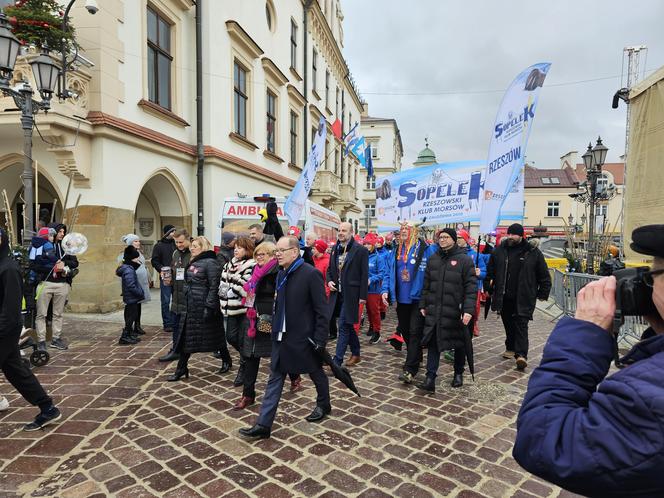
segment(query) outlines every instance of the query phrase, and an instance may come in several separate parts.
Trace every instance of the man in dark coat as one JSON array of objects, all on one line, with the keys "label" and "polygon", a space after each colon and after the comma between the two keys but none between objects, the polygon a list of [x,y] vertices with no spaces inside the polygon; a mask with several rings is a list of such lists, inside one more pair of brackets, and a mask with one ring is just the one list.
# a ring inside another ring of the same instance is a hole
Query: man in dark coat
[{"label": "man in dark coat", "polygon": [[23,282],[20,269],[17,263],[9,257],[10,250],[8,236],[4,230],[0,228],[0,368],[7,379],[29,403],[40,408],[40,412],[34,421],[24,427],[25,431],[35,431],[61,418],[61,414],[29,368],[24,363],[21,358],[18,342],[22,329],[21,305],[23,293]]},{"label": "man in dark coat", "polygon": [[173,236],[176,228],[172,225],[165,225],[163,229],[163,237],[154,247],[152,253],[151,263],[153,267],[160,275],[160,286],[161,312],[164,331],[173,332],[175,317],[170,308],[172,293],[172,276],[167,276],[166,281],[163,277],[167,274],[162,270],[170,269],[173,254],[176,248]]},{"label": "man in dark coat", "polygon": [[325,348],[328,332],[328,308],[322,275],[315,267],[305,264],[299,254],[299,244],[297,238],[290,236],[284,236],[278,241],[276,254],[279,264],[282,268],[277,277],[277,294],[272,325],[272,339],[271,370],[259,416],[254,427],[240,429],[240,435],[250,438],[269,438],[272,426],[287,374],[309,374],[316,388],[317,393],[316,406],[306,420],[310,422],[317,422],[326,417],[331,411],[328,379],[322,368],[322,361],[316,351]]},{"label": "man in dark coat", "polygon": [[338,241],[331,254],[327,275],[328,285],[331,291],[337,294],[336,299],[341,301],[338,331],[338,338],[334,361],[338,364],[342,363],[348,346],[350,345],[351,353],[350,359],[346,362],[346,366],[352,366],[360,362],[360,341],[352,326],[359,321],[359,304],[366,302],[368,291],[368,250],[354,240],[352,224],[343,221],[339,226]]},{"label": "man in dark coat", "polygon": [[182,316],[186,311],[185,281],[186,271],[189,265],[191,254],[189,249],[190,241],[190,236],[187,230],[183,228],[174,232],[174,240],[176,247],[172,257],[171,269],[172,279],[172,289],[171,312],[175,315],[171,350],[167,354],[159,359],[160,362],[167,362],[177,360],[180,356],[175,350],[178,340],[180,323]]},{"label": "man in dark coat", "polygon": [[588,284],[578,294],[575,318],[563,318],[556,325],[545,346],[540,366],[533,371],[517,421],[517,431],[513,456],[525,469],[574,493],[591,496],[664,497],[664,383],[662,377],[664,370],[664,238],[664,224],[639,227],[632,234],[631,248],[638,253],[654,256],[653,269],[644,276],[642,285],[652,286],[652,300],[657,311],[645,317],[652,326],[643,333],[642,339],[622,360],[626,367],[607,378],[615,346],[612,329],[616,303],[616,279],[612,276]]},{"label": "man in dark coat", "polygon": [[435,392],[435,381],[442,351],[454,349],[454,375],[451,387],[460,387],[463,383],[462,375],[465,363],[465,351],[467,328],[475,312],[477,293],[476,275],[474,262],[465,249],[458,246],[456,230],[446,227],[438,235],[438,250],[428,258],[419,307],[421,313],[425,318],[422,344],[428,346],[426,379],[417,387],[431,393]]},{"label": "man in dark coat", "polygon": [[524,230],[522,225],[515,223],[508,228],[507,233],[499,247],[495,248],[488,263],[486,281],[490,281],[489,288],[492,292],[492,309],[501,315],[506,334],[504,359],[515,358],[517,370],[523,370],[527,367],[528,344],[528,323],[532,318],[537,299],[547,301],[551,287],[551,278],[542,252],[524,239]]}]

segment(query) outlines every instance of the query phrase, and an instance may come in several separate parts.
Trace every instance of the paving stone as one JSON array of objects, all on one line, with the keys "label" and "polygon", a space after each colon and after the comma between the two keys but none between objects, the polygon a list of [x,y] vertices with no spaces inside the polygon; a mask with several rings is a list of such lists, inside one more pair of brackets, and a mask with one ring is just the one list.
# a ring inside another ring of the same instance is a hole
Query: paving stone
[{"label": "paving stone", "polygon": [[112,479],[104,483],[109,492],[113,494],[136,483],[135,479],[132,477],[127,475],[123,475],[114,479]]},{"label": "paving stone", "polygon": [[187,482],[196,487],[213,480],[218,476],[207,468],[203,468],[189,475],[184,478]]},{"label": "paving stone", "polygon": [[333,489],[338,490],[344,493],[356,493],[362,490],[365,486],[365,485],[348,474],[336,469],[328,473],[323,478],[323,480],[330,484]]},{"label": "paving stone", "polygon": [[163,471],[156,474],[153,474],[149,477],[144,479],[144,482],[158,492],[163,492],[173,488],[180,484],[179,478],[167,471]]},{"label": "paving stone", "polygon": [[114,463],[107,463],[91,470],[90,471],[90,476],[94,479],[99,482],[104,482],[118,476],[123,475],[124,471],[121,467]]},{"label": "paving stone", "polygon": [[250,467],[255,469],[259,471],[264,471],[271,467],[275,462],[270,456],[259,453],[255,453],[243,458],[242,461]]},{"label": "paving stone", "polygon": [[60,434],[49,434],[37,442],[25,452],[26,455],[45,456],[62,456],[67,454],[81,442],[83,438],[79,436],[75,436]]},{"label": "paving stone", "polygon": [[237,465],[222,472],[228,479],[244,489],[251,489],[255,487],[266,480],[264,476],[258,473],[253,469],[244,465]]},{"label": "paving stone", "polygon": [[443,463],[437,470],[444,477],[456,480],[470,487],[474,487],[481,479],[480,475],[468,469],[452,463]]},{"label": "paving stone", "polygon": [[293,493],[282,487],[274,483],[267,483],[254,491],[255,495],[261,498],[288,498],[294,495]]},{"label": "paving stone", "polygon": [[196,498],[202,496],[193,489],[187,486],[181,486],[169,491],[162,496],[165,498]]},{"label": "paving stone", "polygon": [[302,476],[297,472],[284,465],[279,466],[275,466],[270,469],[267,474],[276,480],[288,485],[296,483],[302,479]]},{"label": "paving stone", "polygon": [[311,478],[307,478],[293,487],[295,492],[304,496],[312,496],[316,495],[322,491],[325,487],[318,482],[318,481]]},{"label": "paving stone", "polygon": [[139,478],[143,479],[156,473],[162,470],[162,466],[158,463],[153,461],[147,461],[132,468],[129,470]]},{"label": "paving stone", "polygon": [[58,458],[51,458],[28,456],[20,456],[2,469],[2,473],[21,473],[33,475],[43,475],[49,467],[50,467],[58,463]]},{"label": "paving stone", "polygon": [[371,482],[383,488],[387,489],[391,489],[402,483],[403,481],[401,478],[393,474],[382,472],[371,479]]},{"label": "paving stone", "polygon": [[224,495],[230,491],[234,489],[234,485],[223,479],[218,479],[202,487],[202,491],[204,495],[212,498],[216,498]]},{"label": "paving stone", "polygon": [[[403,483],[395,492],[395,496],[402,498],[433,498],[432,493],[422,488],[409,483]],[[435,496],[441,496],[442,494],[438,495]]]},{"label": "paving stone", "polygon": [[398,459],[392,458],[381,463],[381,468],[387,471],[390,471],[398,475],[403,475],[407,476],[411,478],[419,471],[417,467],[405,461]]},{"label": "paving stone", "polygon": [[393,495],[388,494],[381,490],[376,488],[371,488],[366,490],[358,495],[358,498],[389,498]]}]

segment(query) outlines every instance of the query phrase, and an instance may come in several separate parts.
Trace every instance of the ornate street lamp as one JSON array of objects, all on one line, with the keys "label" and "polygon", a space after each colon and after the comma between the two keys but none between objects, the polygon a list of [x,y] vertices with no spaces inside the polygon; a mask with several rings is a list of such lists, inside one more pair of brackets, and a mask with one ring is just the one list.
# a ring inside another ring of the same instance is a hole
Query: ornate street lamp
[{"label": "ornate street lamp", "polygon": [[10,26],[6,15],[0,10],[0,87],[8,86],[21,45],[19,41],[8,27]]}]

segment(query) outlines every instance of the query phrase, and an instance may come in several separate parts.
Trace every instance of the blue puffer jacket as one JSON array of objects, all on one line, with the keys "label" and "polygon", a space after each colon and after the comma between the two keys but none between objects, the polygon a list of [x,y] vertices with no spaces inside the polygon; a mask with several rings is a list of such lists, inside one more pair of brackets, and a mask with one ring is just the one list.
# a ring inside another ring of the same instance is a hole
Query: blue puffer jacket
[{"label": "blue puffer jacket", "polygon": [[46,279],[53,269],[57,261],[57,258],[54,244],[47,240],[38,236],[32,238],[29,254],[30,279],[32,283],[36,283]]},{"label": "blue puffer jacket", "polygon": [[467,246],[466,250],[468,256],[472,258],[473,262],[480,270],[480,274],[477,278],[477,285],[478,291],[481,291],[483,287],[483,282],[486,276],[486,266],[488,259],[488,255],[480,254],[478,258],[477,253],[471,246]]},{"label": "blue puffer jacket", "polygon": [[533,371],[517,422],[517,432],[513,456],[526,470],[573,492],[591,496],[664,497],[664,335],[658,335],[642,341],[622,360],[630,365],[605,379],[612,359],[613,340],[606,331],[591,323],[564,317],[554,329],[545,347],[540,366]]},{"label": "blue puffer jacket", "polygon": [[[416,261],[419,250],[424,244],[423,254],[418,268],[414,269],[414,275],[411,275],[412,281],[409,298],[411,303],[419,303],[421,292],[424,282],[424,276],[427,263],[429,256],[437,251],[437,244],[433,244],[429,247],[421,238],[410,250],[407,259],[409,261]],[[396,248],[391,254],[389,271],[387,272],[386,277],[383,281],[381,292],[389,294],[392,303],[397,303],[397,294],[396,290],[397,282],[397,275]]]},{"label": "blue puffer jacket", "polygon": [[145,299],[144,293],[139,283],[135,268],[128,264],[122,264],[116,271],[116,275],[121,278],[123,302],[126,304],[137,304]]},{"label": "blue puffer jacket", "polygon": [[368,294],[381,294],[382,283],[387,273],[388,268],[386,260],[379,252],[374,250],[375,251],[369,253],[368,262],[368,271],[369,279]]}]

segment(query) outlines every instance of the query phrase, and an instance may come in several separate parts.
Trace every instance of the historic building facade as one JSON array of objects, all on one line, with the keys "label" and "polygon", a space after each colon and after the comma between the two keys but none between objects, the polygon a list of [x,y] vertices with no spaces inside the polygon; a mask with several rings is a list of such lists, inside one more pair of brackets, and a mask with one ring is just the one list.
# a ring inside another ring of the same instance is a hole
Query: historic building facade
[{"label": "historic building facade", "polygon": [[[194,235],[199,227],[214,242],[220,239],[219,214],[225,197],[263,194],[287,196],[299,176],[321,115],[328,124],[328,154],[317,179],[313,198],[357,225],[363,211],[359,165],[353,157],[344,158],[329,126],[337,117],[343,121],[345,132],[361,116],[362,104],[341,51],[343,44],[343,16],[339,0],[251,0],[240,2],[201,1],[202,58],[201,62],[202,138],[198,149],[197,124],[196,4],[190,0],[103,0],[97,15],[88,15],[82,1],[74,4],[72,19],[82,50],[77,69],[68,73],[68,85],[78,96],[62,103],[54,99],[51,112],[37,115],[32,157],[37,174],[37,202],[59,220],[70,181],[67,217],[91,241],[69,302],[74,311],[108,311],[120,305],[119,285],[114,273],[122,233],[136,232],[149,252],[165,224],[188,227]],[[20,116],[9,97],[0,99],[0,141],[0,185],[7,190],[13,216],[20,228],[22,158]],[[28,62],[35,53],[19,57],[13,82],[32,78]],[[204,157],[202,189],[196,172],[199,150]],[[78,200],[77,218],[72,220],[72,209]],[[203,200],[199,209],[199,189]]]}]

